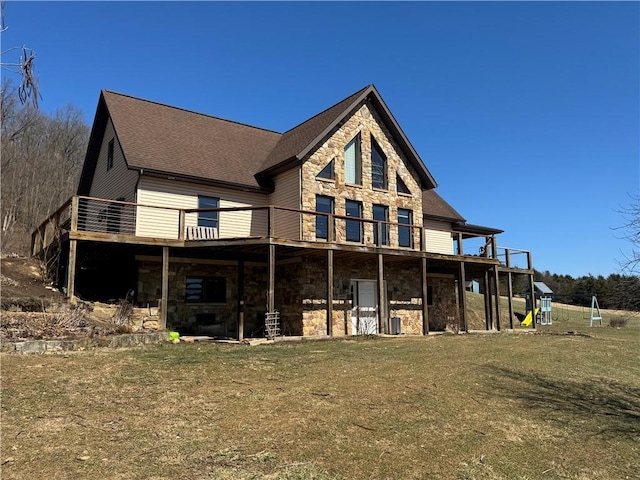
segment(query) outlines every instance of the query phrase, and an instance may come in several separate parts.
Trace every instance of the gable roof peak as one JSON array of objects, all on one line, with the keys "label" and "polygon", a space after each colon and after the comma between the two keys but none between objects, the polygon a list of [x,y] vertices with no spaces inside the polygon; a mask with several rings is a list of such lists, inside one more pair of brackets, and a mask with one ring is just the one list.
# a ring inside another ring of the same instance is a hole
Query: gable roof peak
[{"label": "gable roof peak", "polygon": [[323,111],[284,133],[274,148],[269,154],[258,175],[273,174],[286,170],[301,162],[305,156],[315,148],[326,138],[364,101],[370,103],[377,112],[409,162],[418,174],[420,178],[422,189],[436,188],[437,184],[390,111],[376,88],[374,84],[370,84]]}]

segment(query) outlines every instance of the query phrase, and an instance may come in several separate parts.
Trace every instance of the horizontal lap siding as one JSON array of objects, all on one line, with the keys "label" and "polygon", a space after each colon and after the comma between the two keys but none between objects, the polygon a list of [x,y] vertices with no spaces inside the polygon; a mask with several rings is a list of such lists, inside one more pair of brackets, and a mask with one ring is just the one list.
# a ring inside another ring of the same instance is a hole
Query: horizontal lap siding
[{"label": "horizontal lap siding", "polygon": [[[148,177],[141,177],[138,188],[138,203],[181,209],[198,208],[198,195],[220,198],[219,208],[257,206],[265,205],[268,197],[263,194],[239,191],[217,187],[201,185]],[[221,212],[219,216],[219,238],[230,238],[254,236],[265,236],[267,227],[266,211]],[[178,233],[179,215],[177,211],[138,207],[137,234],[141,236],[149,236],[161,238],[176,238]],[[197,213],[186,214],[185,220],[186,226],[197,226]]]},{"label": "horizontal lap siding", "polygon": [[[97,198],[102,198],[114,200],[122,198],[126,201],[134,203],[136,190],[135,186],[138,178],[138,171],[128,169],[120,146],[115,135],[115,131],[110,119],[107,124],[94,174],[89,196]],[[114,142],[114,156],[113,167],[107,171],[107,166],[108,144],[113,138]]]},{"label": "horizontal lap siding", "polygon": [[[301,202],[300,185],[300,168],[296,167],[281,174],[275,177],[274,181],[275,185],[275,190],[270,196],[269,201],[271,205],[299,210]],[[300,215],[296,212],[292,212],[280,210],[274,210],[274,235],[277,237],[298,240],[300,239]]]},{"label": "horizontal lap siding", "polygon": [[450,223],[430,220],[425,220],[424,223],[425,229],[426,251],[431,253],[450,254],[454,254],[452,235],[450,231],[442,231],[451,227]]}]

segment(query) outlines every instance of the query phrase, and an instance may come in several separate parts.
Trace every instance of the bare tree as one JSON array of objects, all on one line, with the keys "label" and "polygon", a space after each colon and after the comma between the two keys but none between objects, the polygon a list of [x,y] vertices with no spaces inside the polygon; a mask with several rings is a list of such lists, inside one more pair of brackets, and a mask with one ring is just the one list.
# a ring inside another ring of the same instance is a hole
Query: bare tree
[{"label": "bare tree", "polygon": [[[21,82],[17,89],[18,99],[24,104],[29,104],[38,109],[38,103],[41,98],[38,78],[36,77],[34,68],[36,55],[34,51],[24,45],[21,47],[13,47],[0,52],[0,67],[5,70],[12,72],[20,76]],[[0,34],[8,29],[5,23],[5,0],[0,1]]]},{"label": "bare tree", "polygon": [[620,209],[619,212],[624,220],[624,224],[614,229],[622,232],[621,238],[628,240],[631,244],[631,253],[623,254],[623,258],[620,262],[622,272],[631,275],[636,275],[640,274],[640,194],[631,196],[631,201],[629,205]]},{"label": "bare tree", "polygon": [[30,234],[44,218],[75,192],[80,173],[89,131],[80,112],[71,105],[51,116],[43,113],[29,104],[19,102],[17,89],[11,87],[10,81],[4,80],[0,100],[0,109],[2,113],[1,144],[2,153],[0,160],[2,174],[1,183],[1,227],[3,252],[13,251],[17,253],[24,253],[28,250]]}]

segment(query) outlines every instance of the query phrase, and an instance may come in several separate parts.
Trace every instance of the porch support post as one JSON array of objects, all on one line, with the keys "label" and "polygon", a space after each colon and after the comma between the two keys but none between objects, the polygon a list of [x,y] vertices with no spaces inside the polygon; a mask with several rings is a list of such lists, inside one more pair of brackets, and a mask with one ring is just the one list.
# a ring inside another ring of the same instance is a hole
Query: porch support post
[{"label": "porch support post", "polygon": [[162,281],[161,290],[160,319],[160,329],[166,329],[167,325],[168,292],[169,288],[169,247],[162,247]]},{"label": "porch support post", "polygon": [[465,263],[461,260],[459,267],[459,274],[458,291],[459,299],[460,321],[461,325],[466,333],[468,331],[467,326],[466,305],[466,301],[465,286],[466,282]]},{"label": "porch support post", "polygon": [[383,255],[379,252],[377,261],[378,271],[377,278],[378,282],[378,291],[377,295],[378,299],[379,327],[379,333],[390,333],[390,331],[388,323],[388,319],[384,319],[386,309],[384,303],[385,296],[384,287],[384,270]]},{"label": "porch support post", "polygon": [[429,333],[428,303],[428,294],[427,271],[427,260],[424,256],[421,260],[421,275],[422,297],[422,318],[423,322],[422,331],[423,335],[428,335]]},{"label": "porch support post", "polygon": [[512,273],[508,271],[508,281],[507,285],[508,289],[508,297],[509,319],[509,328],[511,329],[515,328],[513,326],[514,311],[513,306],[513,294]]},{"label": "porch support post", "polygon": [[245,279],[244,264],[244,260],[239,260],[238,265],[238,285],[237,290],[238,330],[238,341],[243,341],[244,335],[244,315],[245,303],[244,296],[245,284],[244,286]]},{"label": "porch support post", "polygon": [[275,244],[270,244],[268,248],[268,282],[267,301],[268,313],[273,313],[275,310],[275,297],[274,299],[275,291]]},{"label": "porch support post", "polygon": [[77,240],[73,239],[69,241],[69,254],[67,272],[67,295],[71,303],[75,303],[76,299],[75,294],[75,278],[76,268],[77,246]]},{"label": "porch support post", "polygon": [[[496,330],[499,331],[501,330],[501,315],[500,300],[499,277],[499,270],[497,265],[494,265],[494,271],[493,275],[494,277],[495,297],[496,309],[495,326],[494,324]],[[493,248],[495,253],[496,249],[494,244]],[[495,238],[494,243],[495,245]]]},{"label": "porch support post", "polygon": [[334,274],[334,252],[330,248],[327,252],[327,293],[326,297],[327,297],[326,309],[327,335],[332,337],[333,333],[332,319],[333,315],[333,296],[334,284],[333,280]]},{"label": "porch support post", "polygon": [[484,299],[485,321],[485,330],[491,330],[492,319],[491,308],[491,285],[489,281],[489,275],[487,270],[484,276],[483,282],[484,294]]},{"label": "porch support post", "polygon": [[532,313],[532,322],[531,324],[533,329],[536,329],[536,318],[535,314],[536,302],[535,293],[534,276],[533,274],[529,274],[529,281],[530,293]]}]

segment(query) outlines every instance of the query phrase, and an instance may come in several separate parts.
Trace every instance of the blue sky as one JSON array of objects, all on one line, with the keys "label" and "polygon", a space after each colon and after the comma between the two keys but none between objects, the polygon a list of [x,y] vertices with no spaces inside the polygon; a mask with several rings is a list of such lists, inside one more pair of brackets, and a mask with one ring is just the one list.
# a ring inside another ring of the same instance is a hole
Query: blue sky
[{"label": "blue sky", "polygon": [[9,2],[5,6],[7,31],[2,34],[2,49],[25,44],[37,52],[37,68],[43,99],[40,107],[50,113],[71,103],[82,110],[89,124],[93,119],[100,89],[108,89],[282,132],[373,82],[440,186],[438,192],[470,222],[504,229],[499,245],[532,250],[536,269],[577,276],[615,273],[627,245],[612,228],[624,222],[616,210],[630,202],[629,195],[640,193],[640,4],[636,2],[407,2],[300,3],[140,2]]}]

